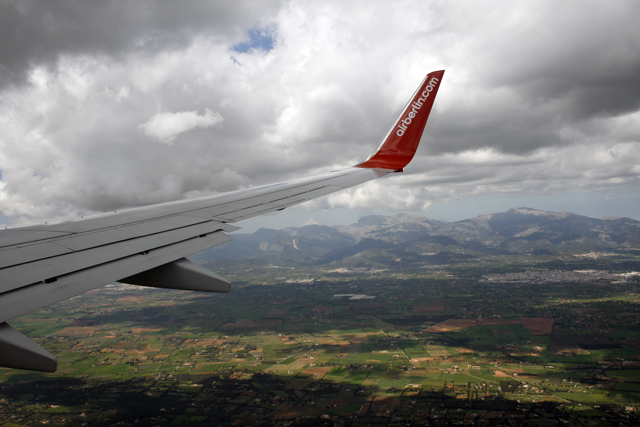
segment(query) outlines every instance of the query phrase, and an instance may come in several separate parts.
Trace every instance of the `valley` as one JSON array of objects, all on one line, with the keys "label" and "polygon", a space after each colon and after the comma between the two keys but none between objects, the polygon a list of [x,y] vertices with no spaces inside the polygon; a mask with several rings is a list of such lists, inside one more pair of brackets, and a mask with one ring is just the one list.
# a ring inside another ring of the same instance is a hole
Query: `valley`
[{"label": "valley", "polygon": [[[595,223],[600,232],[564,225],[586,243],[575,251],[554,236],[555,219],[536,225],[546,238],[513,237],[546,215],[517,213],[508,232],[494,224],[504,235],[468,238],[421,234],[416,218],[370,218],[349,233],[328,227],[260,231],[237,239],[224,258],[213,250],[193,258],[233,281],[230,294],[183,292],[113,284],[14,320],[10,323],[59,357],[59,372],[48,374],[2,369],[0,375],[0,425],[212,425],[521,425],[638,425],[640,418],[640,261],[631,227],[623,239],[612,225]],[[235,257],[233,250],[248,250],[249,257]],[[445,223],[440,230],[460,230]],[[631,220],[624,220],[625,227],[638,226]]]}]

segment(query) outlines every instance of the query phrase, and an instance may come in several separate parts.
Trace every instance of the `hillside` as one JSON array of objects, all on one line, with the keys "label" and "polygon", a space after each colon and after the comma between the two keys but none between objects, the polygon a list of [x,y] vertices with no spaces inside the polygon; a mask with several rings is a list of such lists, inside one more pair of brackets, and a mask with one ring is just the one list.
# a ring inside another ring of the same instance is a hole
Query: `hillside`
[{"label": "hillside", "polygon": [[595,219],[567,212],[557,213],[524,208],[516,208],[503,213],[491,214],[454,222],[435,221],[418,214],[400,214],[393,216],[367,216],[349,226],[326,226],[314,225],[286,228],[281,230],[261,229],[251,234],[234,233],[232,242],[203,252],[191,258],[200,262],[215,260],[251,260],[255,262],[282,265],[354,267],[375,266],[393,267],[402,264],[445,264],[490,256],[509,255],[530,256],[596,254],[640,254],[640,222],[629,218]]}]

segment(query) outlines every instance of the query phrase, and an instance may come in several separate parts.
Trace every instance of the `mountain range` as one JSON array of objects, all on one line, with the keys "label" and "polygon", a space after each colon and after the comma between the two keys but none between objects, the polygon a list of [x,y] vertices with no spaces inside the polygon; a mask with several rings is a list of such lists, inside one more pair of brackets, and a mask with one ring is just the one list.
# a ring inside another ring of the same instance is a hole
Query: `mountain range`
[{"label": "mountain range", "polygon": [[589,253],[640,254],[640,222],[629,218],[611,218],[595,219],[567,212],[557,213],[525,208],[516,208],[502,213],[490,214],[460,221],[448,222],[429,219],[419,214],[400,214],[393,216],[365,216],[355,224],[344,226],[309,225],[278,230],[262,228],[251,234],[233,233],[233,241],[190,257],[199,262],[218,260],[250,260],[285,265],[354,267],[363,266],[391,266],[398,263],[431,264],[444,264],[497,255],[524,255],[539,256],[565,254],[572,255]]}]

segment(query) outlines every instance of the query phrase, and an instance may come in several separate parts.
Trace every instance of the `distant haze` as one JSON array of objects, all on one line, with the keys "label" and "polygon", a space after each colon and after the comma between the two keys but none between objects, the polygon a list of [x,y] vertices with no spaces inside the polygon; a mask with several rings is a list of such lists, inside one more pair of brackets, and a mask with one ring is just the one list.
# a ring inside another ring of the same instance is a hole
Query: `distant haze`
[{"label": "distant haze", "polygon": [[263,219],[266,224],[345,223],[363,214],[414,211],[439,220],[457,220],[520,206],[599,217],[607,215],[640,219],[640,3],[636,1],[456,1],[351,2],[275,1],[214,2],[198,1],[69,1],[8,0],[0,2],[0,224],[13,226],[239,189],[349,167],[368,156],[426,73],[443,68],[446,72],[418,154],[404,174],[341,192]]},{"label": "distant haze", "polygon": [[550,256],[569,255],[596,259],[601,258],[612,265],[619,263],[618,268],[637,268],[637,256],[640,252],[640,221],[626,218],[601,220],[566,212],[558,213],[522,208],[516,208],[471,219],[453,222],[434,221],[419,214],[399,214],[392,216],[371,215],[361,218],[354,224],[335,226],[309,225],[278,230],[262,228],[253,233],[234,233],[232,242],[196,254],[191,258],[200,262],[215,260],[243,260],[263,264],[347,267],[386,268],[403,268],[464,262],[479,262],[487,257],[498,256]]}]

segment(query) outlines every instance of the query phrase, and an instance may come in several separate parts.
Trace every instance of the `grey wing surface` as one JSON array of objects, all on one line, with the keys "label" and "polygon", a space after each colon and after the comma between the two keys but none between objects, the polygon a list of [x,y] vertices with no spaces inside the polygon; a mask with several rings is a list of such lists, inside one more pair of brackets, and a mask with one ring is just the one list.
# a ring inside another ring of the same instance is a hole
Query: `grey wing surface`
[{"label": "grey wing surface", "polygon": [[386,173],[369,169],[353,168],[346,171],[198,199],[176,202],[129,210],[56,224],[26,227],[0,231],[0,366],[49,371],[56,370],[55,358],[39,347],[29,347],[33,342],[9,326],[6,322],[21,315],[116,281],[140,285],[202,291],[229,292],[229,282],[184,258],[189,255],[231,240],[227,233],[239,229],[229,223],[275,211],[368,181]]},{"label": "grey wing surface", "polygon": [[239,229],[230,223],[279,210],[375,179],[394,172],[401,172],[415,154],[444,71],[437,71],[427,75],[379,147],[366,161],[351,168],[322,175],[196,199],[173,202],[93,216],[65,222],[18,228],[0,231],[0,366],[53,372],[57,367],[56,358],[25,336],[8,325],[7,321],[27,313],[116,281],[138,285],[213,292],[229,292],[230,282],[189,261],[184,257],[232,240],[226,233]]}]

